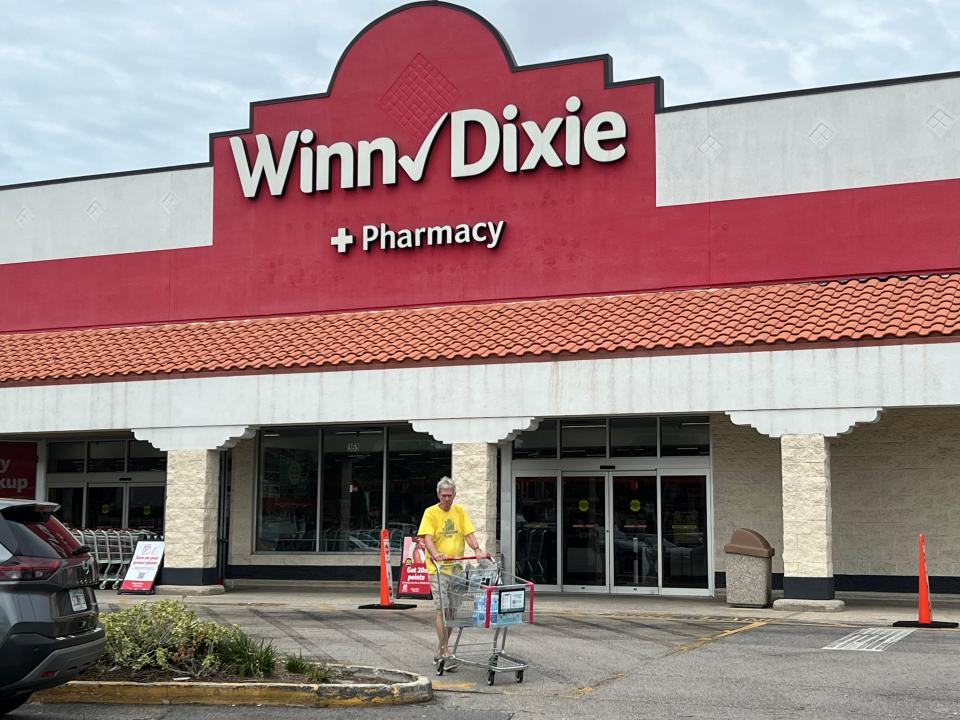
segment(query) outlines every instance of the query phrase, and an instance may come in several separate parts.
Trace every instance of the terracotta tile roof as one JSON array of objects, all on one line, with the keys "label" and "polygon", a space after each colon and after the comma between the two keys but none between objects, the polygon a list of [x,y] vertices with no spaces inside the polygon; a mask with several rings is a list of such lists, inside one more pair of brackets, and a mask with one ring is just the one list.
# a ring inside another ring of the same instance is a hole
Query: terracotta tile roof
[{"label": "terracotta tile roof", "polygon": [[625,295],[222,321],[217,321],[0,335],[0,383],[39,383],[95,378],[110,379],[184,373],[267,371],[274,369],[324,368],[438,361],[461,361],[653,351],[944,336],[960,333],[960,274],[660,292]]}]

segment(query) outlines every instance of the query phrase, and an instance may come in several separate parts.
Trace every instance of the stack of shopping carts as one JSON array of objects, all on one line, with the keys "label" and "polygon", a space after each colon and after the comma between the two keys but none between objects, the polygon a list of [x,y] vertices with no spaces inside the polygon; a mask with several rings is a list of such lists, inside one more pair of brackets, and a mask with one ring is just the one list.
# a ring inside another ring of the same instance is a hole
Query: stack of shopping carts
[{"label": "stack of shopping carts", "polygon": [[[509,626],[533,623],[534,584],[506,572],[494,561],[459,558],[439,563],[440,569],[438,586],[444,627],[456,630],[456,638],[447,655],[437,659],[436,674],[442,676],[446,668],[461,664],[481,667],[487,670],[487,683],[493,686],[497,673],[513,672],[517,683],[522,683],[528,662],[505,652],[506,639]],[[474,628],[493,631],[492,641],[461,642],[464,628]]]},{"label": "stack of shopping carts", "polygon": [[71,528],[71,532],[80,544],[86,546],[91,554],[97,562],[101,589],[118,589],[122,583],[133,557],[138,542],[159,540],[163,538],[155,533],[146,530],[84,529]]}]

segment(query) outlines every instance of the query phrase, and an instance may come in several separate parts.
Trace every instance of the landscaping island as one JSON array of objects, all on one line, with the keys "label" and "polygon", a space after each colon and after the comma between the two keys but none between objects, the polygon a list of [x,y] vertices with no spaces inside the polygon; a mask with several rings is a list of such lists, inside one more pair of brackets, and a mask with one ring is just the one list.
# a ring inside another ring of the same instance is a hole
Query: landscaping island
[{"label": "landscaping island", "polygon": [[101,616],[107,639],[105,652],[99,663],[71,683],[35,694],[34,702],[86,702],[91,703],[277,705],[314,707],[371,704],[401,704],[430,701],[433,696],[430,679],[400,670],[321,663],[295,655],[280,656],[270,643],[249,637],[237,625],[229,628],[199,619],[182,601],[165,600],[154,603],[145,603]]}]

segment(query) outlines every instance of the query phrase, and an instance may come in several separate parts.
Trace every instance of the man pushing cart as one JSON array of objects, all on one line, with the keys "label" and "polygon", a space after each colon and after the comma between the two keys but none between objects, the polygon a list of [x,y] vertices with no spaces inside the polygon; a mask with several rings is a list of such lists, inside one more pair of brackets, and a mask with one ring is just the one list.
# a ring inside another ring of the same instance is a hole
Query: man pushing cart
[{"label": "man pushing cart", "polygon": [[[435,621],[438,643],[434,658],[438,675],[457,670],[460,664],[481,665],[475,654],[460,642],[464,627],[494,628],[493,645],[484,665],[488,670],[488,683],[493,684],[496,672],[515,671],[517,681],[522,682],[526,662],[510,658],[503,652],[506,639],[506,625],[533,621],[533,584],[514,578],[509,588],[501,587],[504,578],[500,568],[489,560],[491,555],[480,548],[472,522],[464,507],[454,503],[456,484],[445,476],[437,484],[438,503],[428,508],[424,513],[418,533],[423,539],[428,551],[426,563],[436,610]],[[453,653],[449,649],[449,640],[455,627],[458,631]],[[475,557],[465,558],[464,553],[467,546],[475,553]],[[506,614],[500,612],[502,599],[508,607]],[[482,622],[479,609],[484,602]],[[507,619],[500,623],[501,616]]]},{"label": "man pushing cart", "polygon": [[[447,632],[457,631],[452,646],[448,652],[436,659],[436,675],[443,675],[444,670],[457,668],[460,664],[481,667],[487,669],[487,684],[493,686],[497,673],[514,673],[516,682],[521,683],[528,665],[527,661],[506,652],[506,643],[509,626],[533,623],[534,583],[508,574],[493,560],[470,557],[459,557],[441,561],[437,585],[442,623]],[[462,639],[464,628],[474,628],[481,632],[492,632],[492,639],[465,643]]]}]

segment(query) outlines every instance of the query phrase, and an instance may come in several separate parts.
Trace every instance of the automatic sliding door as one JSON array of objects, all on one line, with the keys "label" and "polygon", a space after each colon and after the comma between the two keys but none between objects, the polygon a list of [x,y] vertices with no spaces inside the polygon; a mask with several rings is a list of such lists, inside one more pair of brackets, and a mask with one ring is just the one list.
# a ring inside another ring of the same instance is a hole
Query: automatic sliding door
[{"label": "automatic sliding door", "polygon": [[84,527],[96,529],[96,528],[119,529],[125,527],[124,509],[125,501],[125,487],[112,485],[88,485],[87,496],[86,521]]},{"label": "automatic sliding door", "polygon": [[515,546],[516,573],[541,585],[571,591],[650,594],[660,592],[699,595],[710,589],[709,571],[712,542],[708,530],[708,473],[696,470],[639,470],[635,471],[581,472],[530,471],[514,474]]},{"label": "automatic sliding door", "polygon": [[658,587],[658,537],[657,478],[653,475],[615,475],[612,479],[613,586],[623,588]]},{"label": "automatic sliding door", "polygon": [[606,474],[577,476],[564,474],[563,478],[562,497],[562,514],[563,522],[562,583],[565,589],[605,589],[607,585],[606,560]]}]

